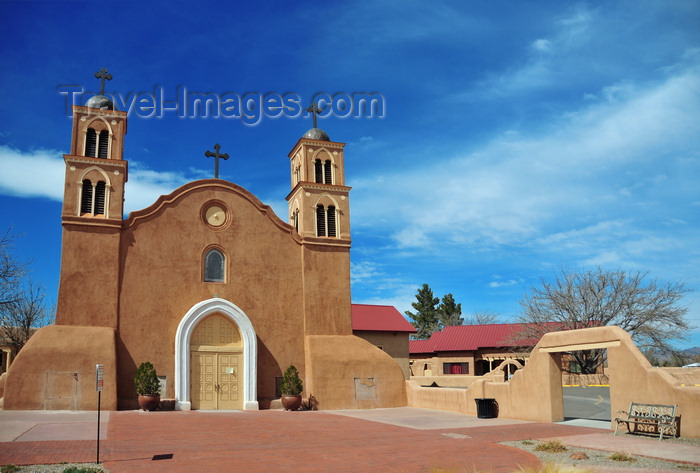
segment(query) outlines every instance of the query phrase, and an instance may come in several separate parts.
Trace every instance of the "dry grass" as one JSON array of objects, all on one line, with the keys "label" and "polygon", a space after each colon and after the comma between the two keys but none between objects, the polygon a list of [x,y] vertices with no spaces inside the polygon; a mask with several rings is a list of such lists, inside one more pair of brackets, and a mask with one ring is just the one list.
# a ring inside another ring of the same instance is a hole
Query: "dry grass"
[{"label": "dry grass", "polygon": [[534,449],[536,451],[552,453],[559,453],[567,451],[567,447],[558,439],[554,439],[546,442],[542,442],[536,445]]},{"label": "dry grass", "polygon": [[[591,470],[559,465],[549,462],[542,465],[539,469],[535,468],[530,468],[515,470],[512,473],[591,473]],[[439,468],[431,468],[427,470],[424,470],[424,473],[489,473],[487,472],[481,472],[464,469],[446,468]]]},{"label": "dry grass", "polygon": [[637,460],[625,452],[616,452],[612,454],[611,453],[610,459],[614,461],[625,462],[634,462]]},{"label": "dry grass", "polygon": [[589,473],[592,471],[588,469],[583,469],[570,466],[564,466],[556,464],[550,462],[546,462],[538,469],[531,468],[519,470],[523,473]]}]

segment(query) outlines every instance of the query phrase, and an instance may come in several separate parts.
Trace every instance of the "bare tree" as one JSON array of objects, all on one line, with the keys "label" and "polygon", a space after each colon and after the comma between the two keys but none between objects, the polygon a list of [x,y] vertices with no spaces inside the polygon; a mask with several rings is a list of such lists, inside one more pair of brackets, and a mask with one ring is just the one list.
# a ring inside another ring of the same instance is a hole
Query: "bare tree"
[{"label": "bare tree", "polygon": [[467,325],[481,325],[494,324],[499,323],[499,314],[494,312],[488,311],[476,311],[466,318],[464,324]]},{"label": "bare tree", "polygon": [[26,343],[37,328],[41,327],[53,321],[54,309],[47,309],[44,300],[45,296],[43,286],[29,282],[25,290],[20,293],[16,299],[0,306],[0,337],[10,346],[14,357]]},{"label": "bare tree", "polygon": [[[529,325],[518,334],[520,338],[539,339],[546,332],[611,325],[616,325],[628,332],[641,350],[654,349],[670,352],[676,352],[669,344],[672,340],[686,339],[690,327],[685,317],[689,309],[678,304],[683,296],[690,291],[683,283],[660,283],[648,277],[648,272],[605,271],[599,267],[594,270],[579,272],[560,271],[552,282],[543,279],[539,288],[533,288],[520,302],[522,310],[520,321]],[[605,350],[590,350],[583,352],[570,352],[583,373],[594,373],[597,367],[605,361]]]},{"label": "bare tree", "polygon": [[17,300],[21,290],[21,281],[25,274],[25,265],[16,261],[10,254],[13,237],[8,230],[0,239],[0,308]]}]

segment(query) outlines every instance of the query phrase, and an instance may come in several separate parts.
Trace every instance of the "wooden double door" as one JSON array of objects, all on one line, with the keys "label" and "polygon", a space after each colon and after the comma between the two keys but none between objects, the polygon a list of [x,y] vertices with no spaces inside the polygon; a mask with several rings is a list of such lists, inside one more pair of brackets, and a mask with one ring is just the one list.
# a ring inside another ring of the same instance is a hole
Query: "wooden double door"
[{"label": "wooden double door", "polygon": [[192,409],[242,409],[242,399],[239,394],[240,360],[243,356],[239,353],[215,352],[191,352],[192,379]]},{"label": "wooden double door", "polygon": [[243,357],[241,340],[237,327],[227,318],[218,314],[209,317],[202,321],[195,329],[191,338],[190,348],[191,362],[191,401],[193,409],[220,410],[229,410],[242,409],[243,405],[242,387],[243,375]]}]

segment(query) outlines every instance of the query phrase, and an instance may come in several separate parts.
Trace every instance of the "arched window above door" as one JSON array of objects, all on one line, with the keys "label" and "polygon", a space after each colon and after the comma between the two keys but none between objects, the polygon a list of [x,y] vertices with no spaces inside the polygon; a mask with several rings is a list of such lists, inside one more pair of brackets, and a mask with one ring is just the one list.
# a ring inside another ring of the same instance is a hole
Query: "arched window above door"
[{"label": "arched window above door", "polygon": [[219,249],[213,248],[206,252],[204,259],[204,282],[225,282],[225,256]]}]

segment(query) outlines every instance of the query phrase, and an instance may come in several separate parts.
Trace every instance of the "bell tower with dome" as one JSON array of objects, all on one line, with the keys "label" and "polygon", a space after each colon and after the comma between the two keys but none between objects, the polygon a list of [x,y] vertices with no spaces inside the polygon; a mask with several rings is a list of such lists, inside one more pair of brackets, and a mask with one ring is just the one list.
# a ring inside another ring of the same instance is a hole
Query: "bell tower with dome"
[{"label": "bell tower with dome", "polygon": [[313,127],[304,134],[289,153],[292,189],[287,197],[289,212],[289,222],[303,239],[312,239],[318,243],[350,247],[349,187],[345,186],[344,159],[344,143],[331,141],[327,133],[316,126],[316,114],[320,111],[315,103],[306,110],[313,114]]},{"label": "bell tower with dome", "polygon": [[118,290],[116,277],[105,278],[105,274],[117,275],[118,271],[110,272],[99,269],[105,265],[118,265],[125,185],[128,177],[128,163],[123,158],[124,138],[127,131],[127,113],[116,110],[112,101],[104,95],[104,81],[112,79],[104,68],[94,76],[102,81],[100,94],[89,99],[85,106],[74,105],[72,109],[73,119],[70,153],[63,156],[66,166],[62,214],[63,242],[60,294],[78,294],[84,286],[86,279],[98,278],[105,297],[97,298],[85,308],[85,301],[81,301],[81,308],[73,307],[77,298],[59,298],[56,319],[57,323],[80,325],[89,322],[76,315],[81,313],[93,320],[94,314],[100,314],[102,325],[115,327],[117,322],[117,306],[105,301],[116,301]]}]

